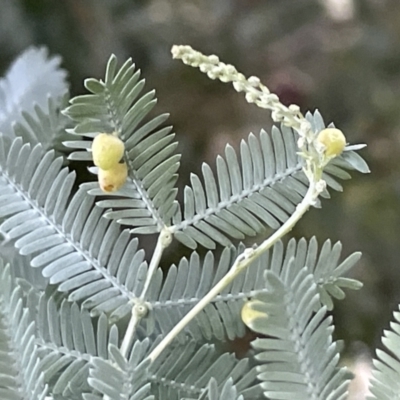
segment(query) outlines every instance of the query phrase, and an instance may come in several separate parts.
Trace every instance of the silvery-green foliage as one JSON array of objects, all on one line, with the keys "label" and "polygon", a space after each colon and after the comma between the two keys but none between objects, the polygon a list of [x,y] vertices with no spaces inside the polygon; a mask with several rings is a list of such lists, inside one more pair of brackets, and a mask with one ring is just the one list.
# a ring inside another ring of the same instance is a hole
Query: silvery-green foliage
[{"label": "silvery-green foliage", "polygon": [[[270,135],[261,130],[259,139],[251,133],[247,142],[242,140],[240,152],[241,166],[232,145],[225,148],[225,158],[218,156],[216,161],[218,182],[209,166],[205,162],[202,166],[204,186],[198,176],[191,174],[191,186],[185,187],[183,212],[175,201],[176,184],[179,155],[172,155],[176,147],[170,127],[159,128],[168,116],[162,115],[139,127],[142,120],[155,104],[154,92],[150,92],[137,99],[144,84],[130,59],[117,70],[117,59],[113,56],[107,64],[105,81],[90,79],[85,83],[91,94],[75,97],[64,112],[78,124],[69,132],[89,138],[93,137],[95,132],[116,132],[125,143],[129,174],[128,183],[109,199],[97,202],[99,206],[113,210],[106,213],[106,217],[133,228],[133,233],[154,233],[171,224],[176,239],[191,248],[196,248],[198,243],[205,247],[214,249],[217,243],[226,246],[231,244],[230,238],[241,239],[265,232],[267,227],[275,229],[287,220],[306,192],[308,181],[302,170],[303,164],[297,153],[297,134],[291,129],[283,126],[279,129],[274,127]],[[345,170],[369,171],[367,165],[353,150],[348,152],[332,162],[323,177],[334,190],[343,190],[335,178],[347,179],[351,176]],[[91,140],[65,142],[67,146],[79,149],[70,155],[71,159],[91,161]],[[325,127],[321,114],[307,115],[316,131]],[[85,186],[89,193],[100,196],[104,195],[95,183],[90,183]]]},{"label": "silvery-green foliage", "polygon": [[62,109],[66,106],[69,98],[67,94],[61,98],[56,100],[52,97],[49,97],[46,107],[42,107],[36,104],[32,112],[22,111],[20,120],[14,124],[14,132],[15,136],[22,137],[25,143],[30,143],[33,145],[42,144],[44,150],[49,150],[53,149],[59,152],[67,149],[63,146],[62,142],[69,139],[73,136],[65,131],[70,124],[68,118],[61,113]]},{"label": "silvery-green foliage", "polygon": [[84,400],[99,400],[103,399],[103,394],[114,400],[121,400],[125,399],[134,400],[155,400],[154,396],[150,394],[151,385],[148,381],[148,370],[149,362],[144,359],[145,354],[143,350],[148,346],[148,343],[142,343],[136,342],[132,357],[128,360],[122,355],[117,347],[113,345],[109,346],[111,364],[100,358],[94,359],[94,366],[91,370],[88,382],[98,394],[96,395],[84,395]]},{"label": "silvery-green foliage", "polygon": [[28,49],[21,55],[16,60],[10,67],[5,76],[0,81],[0,133],[11,137],[15,136],[13,125],[17,122],[22,122],[24,118],[21,112],[31,114],[38,106],[46,115],[50,109],[49,104],[49,98],[52,98],[51,102],[60,104],[62,98],[68,89],[66,82],[66,72],[60,68],[61,58],[57,56],[49,57],[47,49],[43,48],[35,48],[33,47]]},{"label": "silvery-green foliage", "polygon": [[[245,246],[233,243],[280,227],[291,215],[307,191],[307,182],[297,150],[297,134],[291,129],[281,126],[242,141],[239,154],[229,145],[216,161],[216,173],[205,163],[202,168],[203,178],[191,174],[191,185],[185,188],[182,206],[176,201],[179,160],[171,127],[165,125],[167,114],[145,120],[156,103],[153,91],[143,94],[144,82],[130,59],[118,67],[115,55],[109,59],[104,80],[87,79],[84,85],[91,93],[73,98],[62,113],[60,96],[65,92],[65,73],[58,68],[58,58],[47,60],[43,51],[29,50],[11,69],[0,85],[0,209],[1,252],[13,268],[12,279],[7,268],[0,271],[6,291],[2,291],[4,334],[9,334],[9,326],[25,329],[19,349],[4,348],[9,357],[29,344],[25,368],[20,368],[37,399],[43,399],[46,384],[52,399],[87,400],[113,399],[150,400],[154,399],[251,400],[262,398],[264,391],[271,398],[292,398],[295,389],[321,399],[342,399],[347,389],[348,375],[336,368],[340,350],[331,340],[332,324],[325,311],[334,307],[333,299],[343,299],[345,288],[358,289],[361,283],[343,276],[359,260],[360,254],[355,253],[342,260],[340,243],[325,242],[320,246],[315,238],[278,242],[226,288],[192,321],[169,347],[151,364],[147,357],[166,334],[224,276]],[[72,150],[69,159],[91,161],[91,140],[100,132],[116,132],[125,145],[124,157],[129,169],[128,181],[122,189],[105,197],[97,182],[85,182],[76,190],[74,173],[64,166],[65,160],[57,155],[61,141]],[[137,329],[134,343],[124,354],[121,344],[128,316],[141,295],[149,268],[136,234],[158,233],[168,227],[176,239],[190,248],[224,246],[220,253],[209,251],[202,257],[195,251],[167,270],[157,269],[143,298],[147,311]],[[258,323],[255,329],[272,337],[254,342],[256,357],[238,359],[232,354],[222,352],[208,341],[224,342],[243,336],[246,331],[239,314],[244,302],[254,297],[262,299],[271,315]],[[331,189],[342,190],[339,180],[349,179],[351,169],[368,173],[368,167],[356,152],[361,146],[350,147],[328,165],[323,176]],[[29,95],[20,100],[21,87],[15,85],[29,60],[31,71],[39,73],[32,82],[21,80]],[[18,372],[10,369],[7,376],[0,375],[0,390],[16,390],[11,375]],[[326,127],[321,115],[317,112],[306,116],[316,132]],[[39,71],[45,71],[48,86],[35,87],[43,78]],[[19,310],[11,322],[11,305]],[[299,347],[304,351],[299,355],[293,350]],[[279,342],[279,352],[273,345]]]},{"label": "silvery-green foliage", "polygon": [[243,394],[238,396],[238,392],[235,386],[232,379],[228,380],[221,389],[219,389],[215,378],[211,378],[206,392],[200,397],[200,400],[231,400],[229,399],[236,400],[244,400]]},{"label": "silvery-green foliage", "polygon": [[[15,249],[13,256],[9,261],[12,266],[11,273],[14,279],[23,278],[24,282],[28,282],[35,288],[41,290],[45,290],[49,283],[48,278],[44,277],[40,268],[31,268],[31,262],[32,256],[27,256],[21,257],[17,249]],[[1,248],[3,251],[4,245]]]},{"label": "silvery-green foliage", "polygon": [[121,232],[118,224],[102,218],[102,210],[98,207],[93,207],[93,198],[83,190],[79,190],[67,204],[75,179],[74,173],[70,173],[67,168],[62,168],[63,158],[54,158],[54,150],[43,154],[41,145],[37,145],[33,148],[18,138],[11,142],[6,137],[0,137],[0,162],[1,174],[0,187],[3,201],[0,205],[0,217],[4,219],[0,227],[0,231],[7,240],[13,240],[21,255],[32,256],[31,265],[36,268],[41,268],[43,276],[49,279],[50,284],[57,284],[59,291],[68,292],[70,301],[85,301],[83,307],[92,309],[92,315],[98,315],[102,312],[115,312],[118,316],[129,311],[129,300],[139,293],[142,282],[139,277],[145,275],[147,267],[144,258],[144,250],[138,250],[138,239],[130,240],[130,233],[126,230]]},{"label": "silvery-green foliage", "polygon": [[[195,342],[189,342],[185,345],[174,346],[163,354],[156,362],[150,364],[146,361],[145,357],[151,346],[150,340],[146,340],[142,342],[136,341],[128,358],[123,357],[115,345],[109,346],[109,358],[113,361],[113,365],[100,358],[93,358],[93,367],[90,372],[89,384],[100,393],[108,395],[113,399],[153,399],[164,400],[195,399],[199,398],[206,399],[209,394],[213,399],[215,388],[225,394],[221,399],[227,398],[226,393],[240,392],[243,399],[252,399],[260,397],[261,390],[256,381],[256,370],[250,367],[248,359],[239,360],[232,354],[219,354],[213,345],[207,344],[200,346]],[[85,399],[98,398],[84,395]],[[210,394],[210,379],[212,383],[212,389]]]},{"label": "silvery-green foliage", "polygon": [[9,265],[5,267],[2,260],[0,259],[0,334],[0,350],[1,354],[0,365],[0,397],[5,400],[12,400],[16,399],[25,400],[30,400],[35,399],[41,400],[45,399],[47,388],[44,383],[44,372],[40,365],[40,357],[38,351],[38,347],[35,341],[35,323],[30,320],[28,310],[23,306],[22,291],[19,287],[15,287],[11,278]]},{"label": "silvery-green foliage", "polygon": [[261,390],[256,379],[256,370],[250,366],[249,360],[246,358],[239,360],[232,354],[227,353],[221,354],[217,351],[214,345],[205,344],[200,347],[195,341],[191,341],[186,344],[178,346],[167,351],[151,364],[149,368],[152,378],[159,385],[154,385],[156,398],[162,400],[178,400],[184,398],[204,398],[205,393],[209,392],[210,379],[214,379],[214,383],[220,391],[227,385],[235,385],[237,391],[246,399],[250,400],[259,397]]},{"label": "silvery-green foliage", "polygon": [[[320,296],[319,301],[330,310],[333,308],[333,299],[343,299],[345,295],[343,288],[358,289],[362,286],[360,282],[343,276],[359,259],[361,255],[358,251],[340,262],[342,246],[339,241],[332,246],[330,239],[325,241],[320,250],[317,241],[314,236],[308,243],[304,238],[298,241],[291,239],[286,247],[280,241],[250,265],[246,271],[242,274],[207,306],[178,338],[184,341],[187,335],[198,340],[204,339],[232,340],[237,337],[242,337],[246,332],[245,326],[238,316],[245,301],[267,291],[263,277],[266,270],[279,271],[291,261],[297,274],[305,267],[311,273]],[[147,323],[152,327],[158,327],[163,333],[167,333],[222,277],[228,270],[234,259],[244,250],[242,245],[237,250],[233,247],[224,249],[218,261],[210,250],[202,261],[197,253],[193,252],[189,260],[183,257],[178,266],[171,265],[164,279],[160,271],[154,278],[147,300],[152,307],[148,318],[155,320],[153,324]]]},{"label": "silvery-green foliage", "polygon": [[80,398],[82,394],[91,391],[87,381],[89,374],[89,369],[93,364],[94,357],[108,358],[108,345],[119,343],[118,328],[113,324],[110,328],[109,321],[103,313],[95,324],[91,318],[88,311],[80,308],[76,303],[70,303],[64,300],[58,308],[53,298],[42,294],[38,305],[36,341],[39,355],[41,359],[39,367],[44,373],[44,379],[52,388],[52,395],[61,395],[68,398]]},{"label": "silvery-green foliage", "polygon": [[261,302],[252,307],[260,313],[251,323],[252,330],[265,336],[254,340],[251,345],[259,351],[256,357],[260,364],[257,369],[262,388],[266,397],[272,400],[295,398],[299,400],[318,399],[344,400],[347,396],[347,386],[352,376],[345,367],[339,368],[339,346],[332,338],[333,327],[332,318],[326,315],[326,307],[321,305],[317,288],[313,277],[306,266],[299,271],[292,257],[282,268],[265,271],[266,291],[254,297]]},{"label": "silvery-green foliage", "polygon": [[[225,149],[225,158],[218,156],[216,162],[218,181],[210,168],[205,162],[202,167],[204,186],[197,175],[191,174],[191,186],[185,187],[183,211],[177,210],[173,218],[175,237],[190,248],[196,248],[198,243],[207,248],[215,248],[216,242],[226,247],[231,243],[230,238],[241,239],[266,232],[266,227],[276,229],[288,219],[307,191],[308,181],[302,169],[303,162],[297,153],[297,135],[293,130],[282,125],[280,129],[273,127],[271,134],[261,131],[259,138],[252,134],[248,136],[248,141],[242,140],[240,148],[240,163],[232,146],[227,145]],[[364,173],[369,171],[365,161],[353,151],[348,151],[330,163],[323,174],[328,186],[335,190],[343,190],[336,178],[349,180],[350,176],[346,170],[357,170]],[[307,117],[316,131],[323,129],[325,125],[320,114],[317,112],[313,115],[309,113]],[[325,197],[329,197],[329,192],[324,192]]]},{"label": "silvery-green foliage", "polygon": [[382,343],[386,349],[384,350],[376,349],[376,359],[373,360],[373,367],[371,385],[369,389],[371,396],[367,398],[373,400],[389,400],[399,398],[400,394],[400,317],[400,313],[397,311],[393,313],[394,321],[390,323],[390,330],[386,330],[383,332]]},{"label": "silvery-green foliage", "polygon": [[[177,146],[170,126],[162,127],[169,114],[162,114],[143,124],[143,120],[156,104],[155,91],[141,95],[145,83],[144,79],[140,79],[140,71],[136,71],[130,58],[118,69],[116,56],[111,56],[107,66],[105,80],[87,79],[84,85],[91,94],[74,97],[71,101],[71,105],[63,112],[77,124],[69,132],[84,138],[84,140],[66,141],[64,145],[76,149],[68,159],[91,161],[91,140],[96,132],[116,132],[125,145],[125,156],[128,166],[128,181],[121,190],[112,195],[111,199],[98,202],[99,206],[113,210],[106,213],[106,218],[115,219],[119,223],[133,227],[132,232],[149,234],[159,232],[164,226],[168,225],[176,206],[174,201],[177,193],[176,185],[180,156],[174,152]],[[96,195],[104,195],[97,183],[85,185],[89,193]]]}]

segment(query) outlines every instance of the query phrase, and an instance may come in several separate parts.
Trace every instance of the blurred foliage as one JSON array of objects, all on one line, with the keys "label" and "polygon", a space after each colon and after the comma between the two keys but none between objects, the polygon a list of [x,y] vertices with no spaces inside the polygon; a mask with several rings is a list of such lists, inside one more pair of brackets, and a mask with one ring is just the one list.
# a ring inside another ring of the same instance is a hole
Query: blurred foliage
[{"label": "blurred foliage", "polygon": [[228,141],[235,146],[251,131],[270,127],[270,118],[266,112],[250,105],[228,85],[211,81],[199,72],[171,59],[170,49],[173,44],[189,44],[203,52],[218,54],[222,60],[234,64],[247,75],[256,75],[287,103],[298,103],[304,111],[319,108],[326,122],[334,121],[352,143],[363,142],[369,144],[363,154],[372,169],[371,176],[360,176],[346,184],[344,194],[334,194],[333,201],[323,201],[323,212],[313,209],[294,231],[296,237],[317,235],[321,242],[326,238],[343,241],[346,254],[360,249],[365,255],[355,270],[355,277],[366,284],[360,292],[350,293],[345,301],[336,306],[337,335],[349,342],[361,340],[374,347],[378,345],[383,327],[388,325],[392,311],[400,301],[400,135],[400,2],[396,0],[128,0],[2,0],[0,11],[0,72],[4,73],[11,60],[29,45],[46,45],[51,53],[63,56],[63,65],[70,74],[71,94],[83,93],[82,81],[85,77],[102,75],[109,55],[114,52],[121,59],[131,57],[142,70],[150,88],[156,88],[159,100],[157,112],[170,111],[183,154],[181,184],[187,183],[190,171],[199,172],[203,160],[212,163]]}]

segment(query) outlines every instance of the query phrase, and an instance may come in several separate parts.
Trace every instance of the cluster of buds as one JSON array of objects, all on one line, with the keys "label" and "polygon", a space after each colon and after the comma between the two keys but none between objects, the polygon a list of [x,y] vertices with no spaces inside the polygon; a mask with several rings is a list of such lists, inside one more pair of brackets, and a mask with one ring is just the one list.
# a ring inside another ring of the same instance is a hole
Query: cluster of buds
[{"label": "cluster of buds", "polygon": [[100,187],[104,192],[112,192],[116,191],[123,186],[126,181],[128,172],[126,164],[123,159],[125,145],[116,135],[112,134],[101,133],[94,138],[92,145],[92,153],[94,164],[99,168],[98,175],[98,179]]},{"label": "cluster of buds", "polygon": [[172,46],[172,52],[173,58],[182,60],[187,65],[198,68],[211,79],[218,79],[223,82],[231,82],[236,91],[244,93],[247,101],[265,109],[271,110],[271,116],[274,122],[280,122],[284,125],[294,129],[299,135],[298,145],[299,149],[298,153],[304,160],[304,171],[309,181],[316,184],[315,198],[324,189],[325,183],[322,179],[323,169],[331,159],[341,154],[346,145],[346,138],[340,130],[333,128],[327,128],[318,133],[313,131],[310,123],[302,114],[299,107],[295,104],[287,106],[281,103],[277,95],[271,92],[266,86],[262,84],[259,78],[252,76],[248,78],[237,70],[234,66],[221,62],[215,54],[207,56],[193,49],[189,46]]},{"label": "cluster of buds", "polygon": [[193,49],[189,46],[172,46],[172,52],[173,58],[182,60],[182,62],[193,67],[197,67],[211,79],[218,79],[223,82],[232,82],[234,89],[238,92],[244,92],[246,100],[250,103],[255,103],[258,107],[272,110],[272,119],[276,122],[282,122],[287,126],[299,130],[301,124],[304,119],[301,114],[298,105],[292,105],[287,107],[282,104],[276,94],[270,92],[268,88],[262,84],[259,78],[254,76],[247,78],[232,65],[221,62],[216,55],[207,56]]},{"label": "cluster of buds", "polygon": [[223,82],[231,82],[236,92],[244,92],[247,102],[256,104],[258,107],[271,110],[271,116],[274,121],[296,130],[299,135],[298,145],[300,154],[305,162],[304,171],[310,181],[320,181],[323,169],[330,160],[338,155],[345,149],[346,139],[340,130],[332,128],[327,128],[318,133],[313,131],[310,123],[302,114],[299,107],[293,104],[288,107],[281,103],[277,95],[270,92],[268,88],[262,84],[259,78],[252,76],[248,78],[237,70],[234,66],[221,62],[215,54],[207,56],[193,49],[189,46],[172,46],[172,52],[173,58],[182,60],[187,65],[198,68],[211,79],[218,79]]}]

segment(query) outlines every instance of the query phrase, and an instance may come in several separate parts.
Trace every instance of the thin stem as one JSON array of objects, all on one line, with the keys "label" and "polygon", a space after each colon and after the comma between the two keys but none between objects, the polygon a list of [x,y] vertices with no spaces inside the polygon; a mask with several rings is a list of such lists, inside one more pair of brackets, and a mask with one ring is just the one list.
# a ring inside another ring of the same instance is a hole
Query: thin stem
[{"label": "thin stem", "polygon": [[151,283],[152,278],[159,264],[164,250],[169,246],[172,241],[172,235],[169,229],[167,228],[161,231],[150,263],[149,268],[144,286],[140,296],[140,300],[144,300]]},{"label": "thin stem", "polygon": [[132,314],[126,331],[121,346],[120,350],[122,355],[125,357],[127,357],[128,352],[132,342],[136,329],[137,326],[140,321],[139,315],[136,311],[136,307],[134,306],[132,310]]},{"label": "thin stem", "polygon": [[295,211],[283,225],[260,245],[255,248],[248,248],[241,254],[237,258],[229,271],[181,320],[165,337],[153,351],[149,356],[152,363],[172,341],[206,306],[244,270],[257,258],[263,253],[271,247],[286,234],[291,230],[300,219],[307,211],[311,205],[314,205],[316,199],[323,189],[324,185],[319,182],[312,181],[306,194],[301,203],[298,204]]},{"label": "thin stem", "polygon": [[151,283],[151,281],[156,270],[159,265],[164,249],[169,246],[172,240],[172,235],[168,228],[164,228],[160,233],[149,267],[146,277],[146,280],[140,296],[137,300],[132,309],[132,314],[121,345],[121,353],[126,357],[133,340],[137,326],[141,320],[147,313],[148,309],[145,302],[145,298]]},{"label": "thin stem", "polygon": [[165,337],[159,344],[152,352],[149,356],[150,360],[153,362],[161,353],[173,340],[186,326],[189,323],[196,317],[198,313],[204,309],[213,299],[215,297],[237,276],[240,271],[235,271],[231,268],[225,276],[203,297],[181,320]]}]

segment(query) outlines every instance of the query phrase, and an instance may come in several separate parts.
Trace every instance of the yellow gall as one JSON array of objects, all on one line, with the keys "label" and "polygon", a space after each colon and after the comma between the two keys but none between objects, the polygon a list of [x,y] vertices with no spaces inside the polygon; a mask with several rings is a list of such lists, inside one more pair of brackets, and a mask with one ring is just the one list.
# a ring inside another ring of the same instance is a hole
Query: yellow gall
[{"label": "yellow gall", "polygon": [[105,192],[113,192],[119,190],[123,186],[127,179],[128,171],[126,163],[117,163],[115,166],[107,170],[99,169],[98,174],[98,179],[101,190]]},{"label": "yellow gall", "polygon": [[116,165],[122,159],[124,152],[124,143],[117,137],[111,134],[102,133],[95,137],[92,143],[92,154],[93,160],[95,165],[104,170],[108,170]]},{"label": "yellow gall", "polygon": [[346,145],[346,139],[342,131],[338,129],[334,128],[326,128],[319,133],[316,140],[324,146],[324,154],[328,157],[335,157],[341,154],[344,149]]},{"label": "yellow gall", "polygon": [[258,304],[262,305],[264,303],[258,300],[248,300],[243,306],[241,312],[241,318],[245,325],[252,329],[253,323],[254,320],[258,318],[264,318],[268,315],[260,311],[253,309],[254,306]]}]

